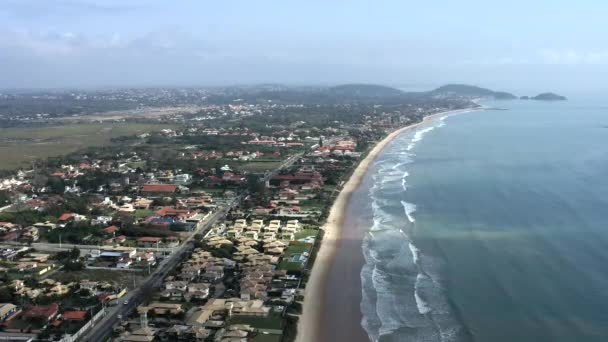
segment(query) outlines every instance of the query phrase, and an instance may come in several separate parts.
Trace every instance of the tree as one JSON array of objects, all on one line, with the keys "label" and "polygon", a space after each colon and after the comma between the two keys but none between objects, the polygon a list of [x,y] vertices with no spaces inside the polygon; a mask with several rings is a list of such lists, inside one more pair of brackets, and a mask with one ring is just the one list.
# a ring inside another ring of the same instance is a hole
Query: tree
[{"label": "tree", "polygon": [[71,261],[71,260],[64,263],[64,270],[69,271],[80,271],[84,269],[84,263],[83,263],[79,261]]},{"label": "tree", "polygon": [[65,190],[65,184],[63,180],[61,178],[57,177],[50,177],[47,182],[47,185],[49,192],[57,194],[63,194]]},{"label": "tree", "polygon": [[0,206],[5,206],[11,203],[11,200],[10,195],[8,191],[0,191]]},{"label": "tree", "polygon": [[80,256],[80,251],[75,245],[70,252],[70,258],[71,260],[75,260],[79,258]]},{"label": "tree", "polygon": [[7,222],[14,222],[16,218],[15,214],[11,213],[0,213],[0,221]]},{"label": "tree", "polygon": [[9,303],[13,300],[13,296],[11,290],[7,287],[5,286],[0,288],[0,302],[5,303]]}]

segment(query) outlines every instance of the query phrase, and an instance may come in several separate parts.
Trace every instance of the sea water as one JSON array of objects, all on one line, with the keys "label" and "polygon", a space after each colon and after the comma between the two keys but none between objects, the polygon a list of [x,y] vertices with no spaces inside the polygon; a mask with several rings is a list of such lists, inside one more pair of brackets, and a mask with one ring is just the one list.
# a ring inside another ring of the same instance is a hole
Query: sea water
[{"label": "sea water", "polygon": [[369,208],[373,218],[363,245],[365,264],[361,272],[363,326],[372,341],[608,341],[608,104],[573,99],[566,102],[509,101],[485,104],[509,110],[478,111],[437,118],[396,138],[376,161],[368,175],[373,180],[363,195],[371,197]]}]

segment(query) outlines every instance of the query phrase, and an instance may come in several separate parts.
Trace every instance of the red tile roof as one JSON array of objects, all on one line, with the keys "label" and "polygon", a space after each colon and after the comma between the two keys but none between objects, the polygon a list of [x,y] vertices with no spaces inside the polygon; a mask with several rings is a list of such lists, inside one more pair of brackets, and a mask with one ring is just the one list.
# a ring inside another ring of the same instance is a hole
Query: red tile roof
[{"label": "red tile roof", "polygon": [[101,293],[96,296],[102,303],[106,303],[110,301],[110,295],[106,293]]},{"label": "red tile roof", "polygon": [[0,241],[11,241],[17,239],[19,236],[20,235],[16,232],[11,232],[5,235],[0,237]]},{"label": "red tile roof", "polygon": [[30,309],[23,314],[23,318],[29,319],[37,317],[41,317],[47,319],[45,320],[49,320],[57,314],[59,309],[59,305],[55,303],[49,305],[45,306],[35,306]]},{"label": "red tile roof", "polygon": [[117,226],[113,225],[108,227],[107,227],[103,229],[104,232],[108,234],[112,234],[119,230],[119,228]]},{"label": "red tile roof", "polygon": [[143,192],[162,193],[172,193],[176,192],[177,188],[177,186],[176,185],[166,184],[147,184],[143,186],[142,190]]},{"label": "red tile roof", "polygon": [[177,209],[170,207],[161,207],[157,212],[157,214],[163,217],[166,216],[193,216],[191,215],[190,215],[190,211],[186,209],[187,210],[181,209]]},{"label": "red tile roof", "polygon": [[66,221],[73,218],[74,216],[74,214],[72,213],[66,213],[62,214],[59,218],[59,221]]},{"label": "red tile roof", "polygon": [[87,311],[67,311],[62,314],[62,318],[65,320],[79,321],[83,321],[86,320]]}]

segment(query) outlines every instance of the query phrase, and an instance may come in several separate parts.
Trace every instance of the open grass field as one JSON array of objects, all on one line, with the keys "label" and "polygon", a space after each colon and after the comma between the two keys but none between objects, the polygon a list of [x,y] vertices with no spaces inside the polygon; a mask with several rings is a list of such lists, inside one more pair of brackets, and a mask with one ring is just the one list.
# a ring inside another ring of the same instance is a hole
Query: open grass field
[{"label": "open grass field", "polygon": [[77,124],[61,126],[34,128],[20,128],[0,129],[0,169],[13,169],[21,167],[36,159],[67,154],[88,147],[109,145],[112,138],[139,134],[147,132],[158,131],[164,128],[173,128],[169,125],[133,123],[89,123],[87,124]]},{"label": "open grass field", "polygon": [[58,271],[48,276],[48,278],[66,283],[73,282],[78,282],[82,280],[99,281],[107,281],[130,289],[134,289],[134,280],[135,282],[135,286],[139,286],[145,278],[142,274],[134,272],[124,272],[117,270],[94,270],[88,269],[77,272],[70,272]]},{"label": "open grass field", "polygon": [[235,165],[236,168],[244,171],[256,173],[261,173],[267,171],[272,170],[280,166],[283,160],[278,160],[254,160],[247,162],[243,162]]},{"label": "open grass field", "polygon": [[295,255],[301,254],[305,252],[310,253],[311,251],[311,245],[298,245],[290,244],[284,252],[283,258],[281,262],[279,263],[278,268],[283,270],[292,271],[298,271],[303,268],[304,264],[299,262],[290,262],[291,258]]}]

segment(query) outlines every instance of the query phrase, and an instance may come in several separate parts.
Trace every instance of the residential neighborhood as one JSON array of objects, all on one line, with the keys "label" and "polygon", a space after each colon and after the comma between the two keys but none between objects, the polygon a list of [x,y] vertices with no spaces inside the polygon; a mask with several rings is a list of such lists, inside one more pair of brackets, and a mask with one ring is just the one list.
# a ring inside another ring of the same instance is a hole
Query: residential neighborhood
[{"label": "residential neighborhood", "polygon": [[[329,213],[329,208],[357,164],[375,143],[398,127],[415,121],[428,114],[463,105],[458,101],[439,100],[396,108],[362,105],[353,108],[334,106],[314,107],[270,103],[211,105],[196,108],[193,112],[165,113],[151,131],[118,137],[115,143],[101,148],[84,148],[64,155],[38,160],[31,166],[0,173],[0,319],[0,340],[96,341],[110,339],[118,341],[293,341],[304,297],[304,289],[323,236],[322,226]],[[304,120],[297,119],[302,112],[308,112],[315,110]],[[326,121],[327,111],[335,112],[334,120]]]}]

